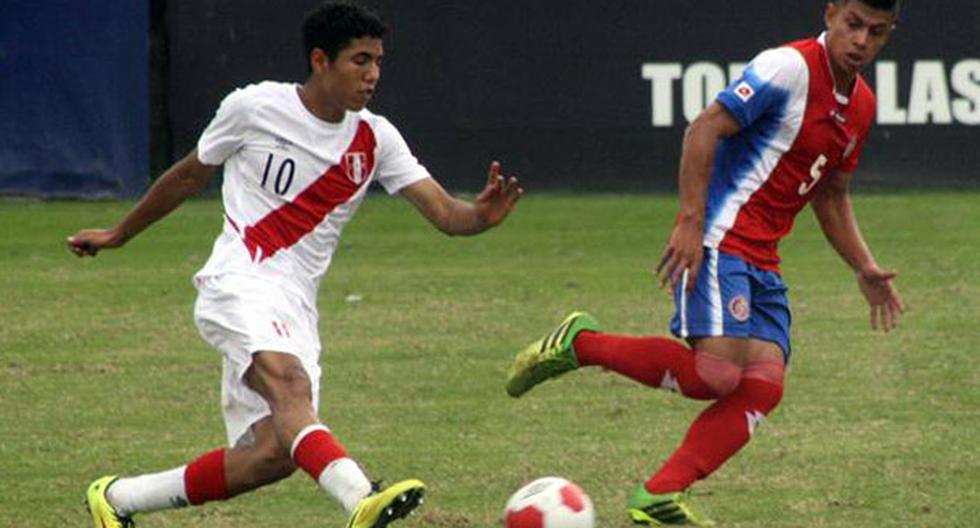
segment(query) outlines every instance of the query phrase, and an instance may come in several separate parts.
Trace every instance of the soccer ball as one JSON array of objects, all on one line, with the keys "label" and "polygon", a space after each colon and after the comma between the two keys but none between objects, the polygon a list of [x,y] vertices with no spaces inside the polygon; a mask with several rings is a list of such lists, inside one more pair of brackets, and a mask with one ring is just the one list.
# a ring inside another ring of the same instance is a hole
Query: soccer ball
[{"label": "soccer ball", "polygon": [[504,528],[593,528],[595,523],[595,514],[591,499],[575,484],[563,478],[557,477],[544,477],[530,482],[515,492],[507,502],[504,513]]}]

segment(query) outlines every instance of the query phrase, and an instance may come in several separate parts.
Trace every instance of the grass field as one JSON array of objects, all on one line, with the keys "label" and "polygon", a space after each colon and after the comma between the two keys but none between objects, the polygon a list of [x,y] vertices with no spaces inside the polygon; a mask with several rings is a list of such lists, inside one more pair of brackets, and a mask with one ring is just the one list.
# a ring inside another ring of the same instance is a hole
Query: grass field
[{"label": "grass field", "polygon": [[[701,405],[591,369],[543,385],[519,401],[504,396],[504,375],[513,353],[558,322],[570,308],[587,308],[612,332],[665,334],[672,307],[667,295],[655,288],[649,272],[668,234],[675,207],[671,196],[529,196],[501,229],[474,239],[449,239],[427,226],[404,201],[373,195],[350,226],[321,290],[321,331],[325,347],[322,416],[375,479],[421,478],[430,485],[429,500],[416,516],[398,527],[495,527],[508,494],[531,478],[557,473],[580,483],[596,502],[600,527],[628,526],[621,509],[628,490],[670,454]],[[784,401],[742,453],[694,490],[697,507],[727,527],[872,527],[977,526],[980,507],[980,374],[975,357],[980,345],[980,193],[860,195],[855,204],[864,231],[880,262],[901,272],[898,282],[910,309],[897,331],[886,336],[870,333],[865,306],[853,280],[805,211],[782,251],[794,310],[794,358]],[[219,407],[219,358],[197,335],[190,316],[194,293],[189,279],[207,257],[222,214],[218,201],[190,202],[123,249],[80,262],[63,248],[63,238],[78,228],[111,225],[130,204],[0,202],[0,527],[88,526],[80,500],[87,482],[101,474],[150,472],[178,465],[225,442]],[[343,527],[342,510],[300,473],[287,481],[229,502],[139,517],[140,527]]]}]

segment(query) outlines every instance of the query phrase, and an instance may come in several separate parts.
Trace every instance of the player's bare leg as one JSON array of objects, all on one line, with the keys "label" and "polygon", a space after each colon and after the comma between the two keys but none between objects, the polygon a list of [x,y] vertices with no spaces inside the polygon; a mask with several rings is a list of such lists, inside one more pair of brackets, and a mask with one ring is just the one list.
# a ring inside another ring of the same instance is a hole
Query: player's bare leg
[{"label": "player's bare leg", "polygon": [[340,501],[350,514],[349,528],[380,528],[395,520],[407,515],[422,503],[425,485],[416,479],[399,482],[383,490],[375,490],[359,466],[350,458],[342,445],[317,418],[312,403],[312,392],[310,380],[298,358],[290,354],[274,352],[259,352],[253,355],[253,363],[246,376],[246,380],[253,389],[264,397],[271,409],[270,423],[277,439],[279,449],[288,449],[287,455],[294,464],[309,474],[322,488]]},{"label": "player's bare leg", "polygon": [[350,458],[342,445],[317,419],[312,402],[311,382],[299,359],[294,355],[278,352],[264,351],[253,354],[253,362],[245,377],[249,386],[263,397],[270,407],[271,415],[268,420],[273,430],[277,448],[281,449],[281,453],[309,474],[326,491],[338,499],[348,511],[371,492],[371,484],[358,465]]},{"label": "player's bare leg", "polygon": [[288,477],[296,471],[297,467],[289,455],[289,448],[281,444],[273,424],[272,417],[265,417],[251,427],[254,438],[252,445],[238,446],[226,452],[225,465],[226,485],[230,495],[234,496],[270,484]]},{"label": "player's bare leg", "polygon": [[253,355],[253,362],[245,377],[250,387],[264,397],[272,412],[271,418],[274,430],[281,446],[290,446],[298,433],[309,425],[320,423],[313,408],[311,383],[302,365],[297,357],[290,354],[275,352],[258,352]]}]

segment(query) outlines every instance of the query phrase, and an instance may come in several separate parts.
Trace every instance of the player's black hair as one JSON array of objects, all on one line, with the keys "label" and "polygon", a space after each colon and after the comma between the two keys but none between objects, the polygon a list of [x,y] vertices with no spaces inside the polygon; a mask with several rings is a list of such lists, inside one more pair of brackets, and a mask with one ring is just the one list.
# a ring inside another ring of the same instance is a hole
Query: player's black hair
[{"label": "player's black hair", "polygon": [[[891,11],[897,16],[900,9],[900,0],[856,0],[871,7],[882,10]],[[834,0],[835,3],[842,4],[853,0]]]},{"label": "player's black hair", "polygon": [[364,37],[383,38],[389,30],[388,26],[378,14],[352,1],[340,1],[338,2],[324,2],[308,13],[302,25],[303,41],[306,61],[309,68],[309,54],[316,48],[323,50],[332,62],[351,40]]}]

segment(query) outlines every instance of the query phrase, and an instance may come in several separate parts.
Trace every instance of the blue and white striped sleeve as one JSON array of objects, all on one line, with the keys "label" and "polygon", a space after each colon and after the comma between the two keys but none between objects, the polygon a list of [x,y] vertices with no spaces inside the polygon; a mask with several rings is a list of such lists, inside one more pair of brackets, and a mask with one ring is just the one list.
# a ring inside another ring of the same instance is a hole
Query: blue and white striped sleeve
[{"label": "blue and white striped sleeve", "polygon": [[805,97],[809,74],[805,59],[797,50],[787,47],[765,50],[747,65],[743,74],[718,95],[717,101],[728,110],[744,129],[763,116],[786,107],[788,101],[801,93]]}]

